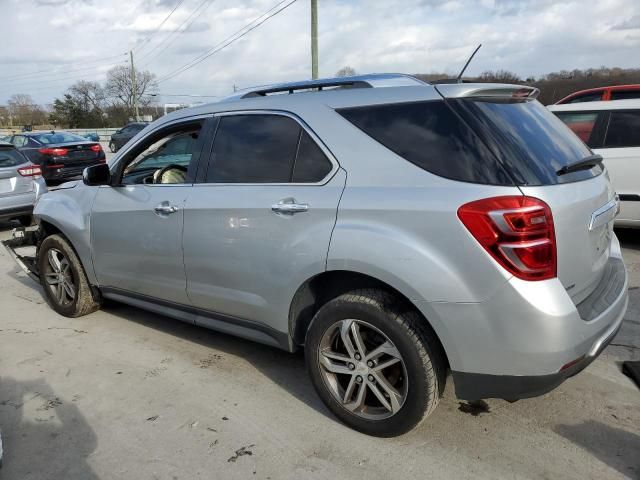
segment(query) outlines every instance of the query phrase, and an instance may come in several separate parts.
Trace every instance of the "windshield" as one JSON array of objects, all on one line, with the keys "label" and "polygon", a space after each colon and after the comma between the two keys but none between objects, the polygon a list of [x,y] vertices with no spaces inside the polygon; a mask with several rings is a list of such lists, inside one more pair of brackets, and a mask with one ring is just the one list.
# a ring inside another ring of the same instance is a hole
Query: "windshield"
[{"label": "windshield", "polygon": [[519,185],[547,185],[577,181],[595,177],[603,171],[603,167],[599,165],[589,169],[558,176],[557,172],[566,166],[577,162],[592,154],[591,150],[562,122],[537,101],[504,101],[486,98],[449,99],[451,105],[474,129],[512,174]]},{"label": "windshield", "polygon": [[41,134],[32,136],[36,141],[42,144],[56,144],[76,142],[86,142],[88,138],[81,137],[81,136],[66,132],[57,132],[53,133]]}]

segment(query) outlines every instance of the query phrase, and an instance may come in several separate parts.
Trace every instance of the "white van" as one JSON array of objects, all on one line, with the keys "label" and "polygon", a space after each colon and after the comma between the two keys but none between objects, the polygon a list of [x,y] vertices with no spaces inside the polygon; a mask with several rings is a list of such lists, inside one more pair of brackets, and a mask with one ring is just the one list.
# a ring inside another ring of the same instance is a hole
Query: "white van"
[{"label": "white van", "polygon": [[629,100],[603,101],[556,105],[547,107],[568,126],[596,153],[602,155],[613,185],[621,200],[621,211],[615,222],[616,226],[640,228],[640,99],[627,99]]}]

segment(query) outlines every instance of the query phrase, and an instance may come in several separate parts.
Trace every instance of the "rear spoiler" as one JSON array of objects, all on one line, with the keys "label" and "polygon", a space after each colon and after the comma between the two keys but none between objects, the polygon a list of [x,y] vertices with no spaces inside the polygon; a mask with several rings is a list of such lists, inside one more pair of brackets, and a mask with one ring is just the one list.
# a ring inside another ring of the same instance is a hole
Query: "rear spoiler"
[{"label": "rear spoiler", "polygon": [[434,85],[437,91],[445,98],[489,98],[502,99],[533,100],[538,97],[540,90],[534,87],[518,85],[502,84],[461,84],[438,84]]}]

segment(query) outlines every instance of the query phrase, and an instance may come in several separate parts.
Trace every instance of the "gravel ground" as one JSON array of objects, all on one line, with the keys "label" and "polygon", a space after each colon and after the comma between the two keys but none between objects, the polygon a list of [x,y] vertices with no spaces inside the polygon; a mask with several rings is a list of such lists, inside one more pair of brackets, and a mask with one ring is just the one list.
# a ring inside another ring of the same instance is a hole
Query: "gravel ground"
[{"label": "gravel ground", "polygon": [[[623,328],[613,343],[588,369],[543,397],[512,403],[491,399],[484,408],[471,408],[455,399],[450,380],[438,410],[418,429],[398,439],[372,439],[339,424],[319,401],[306,375],[302,354],[287,353],[189,325],[123,305],[110,303],[101,311],[77,320],[57,316],[45,303],[39,287],[18,270],[4,250],[0,251],[0,418],[5,456],[0,479],[80,479],[274,479],[507,478],[592,479],[640,478],[640,390],[619,371],[622,359],[640,359],[640,235],[636,232],[620,232],[630,276],[630,305]],[[10,236],[9,225],[0,226],[0,239]]]}]

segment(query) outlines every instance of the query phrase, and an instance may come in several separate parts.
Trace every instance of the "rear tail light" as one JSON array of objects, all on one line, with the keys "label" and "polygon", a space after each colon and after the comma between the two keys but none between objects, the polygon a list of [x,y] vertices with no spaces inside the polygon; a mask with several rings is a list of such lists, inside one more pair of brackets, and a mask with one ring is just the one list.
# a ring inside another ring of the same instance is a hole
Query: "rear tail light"
[{"label": "rear tail light", "polygon": [[31,176],[40,176],[42,172],[40,167],[36,165],[31,165],[33,166],[22,167],[17,169],[18,173],[22,176],[26,177]]},{"label": "rear tail light", "polygon": [[458,209],[458,217],[475,238],[500,265],[517,277],[526,280],[543,280],[557,277],[556,241],[551,210],[545,202],[536,198],[524,196],[503,196],[484,199],[465,204]]},{"label": "rear tail light", "polygon": [[37,151],[42,154],[56,156],[63,156],[67,154],[69,149],[65,148],[42,148]]},{"label": "rear tail light", "polygon": [[101,145],[97,144],[95,144],[90,147],[92,151],[97,153],[101,151],[102,151],[102,149]]}]

